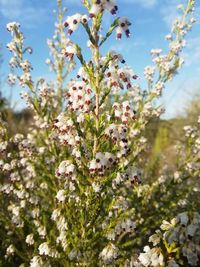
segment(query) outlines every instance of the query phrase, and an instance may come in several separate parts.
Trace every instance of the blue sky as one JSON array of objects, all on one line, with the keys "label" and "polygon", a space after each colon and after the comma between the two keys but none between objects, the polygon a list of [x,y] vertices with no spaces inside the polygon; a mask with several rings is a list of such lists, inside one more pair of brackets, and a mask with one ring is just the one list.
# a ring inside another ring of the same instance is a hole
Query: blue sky
[{"label": "blue sky", "polygon": [[[117,3],[119,7],[119,15],[128,17],[132,23],[131,30],[131,38],[127,39],[125,37],[120,41],[116,41],[114,34],[104,47],[104,53],[109,49],[116,50],[123,54],[126,61],[135,71],[139,76],[143,77],[143,70],[145,66],[151,64],[151,59],[149,51],[153,48],[162,48],[164,51],[167,47],[167,43],[164,39],[165,35],[170,32],[170,26],[177,13],[176,8],[178,4],[186,2],[184,0],[118,0]],[[3,54],[4,62],[1,71],[5,78],[9,71],[8,64],[10,56],[5,47],[10,40],[10,36],[5,27],[7,22],[14,21],[20,22],[22,31],[25,35],[26,43],[32,45],[34,52],[31,59],[34,68],[33,73],[33,77],[37,78],[43,76],[53,78],[52,74],[48,72],[48,68],[45,64],[45,60],[49,57],[49,51],[46,42],[47,38],[51,38],[53,34],[55,18],[53,11],[56,7],[56,0],[0,0],[0,42],[3,46]],[[193,96],[200,92],[200,26],[199,21],[194,27],[192,31],[187,38],[188,46],[183,52],[186,63],[180,73],[174,80],[168,84],[161,101],[166,109],[165,118],[169,118],[177,115],[183,113],[187,104]],[[81,0],[63,0],[64,5],[68,8],[68,14],[71,15],[76,12],[82,12],[81,4]],[[12,88],[13,101],[17,102],[18,109],[23,105],[19,97],[20,88]],[[80,28],[72,38],[83,43],[87,41]],[[114,18],[111,15],[107,14],[104,19],[107,26]],[[197,0],[196,18],[200,20],[200,4]],[[6,84],[3,88],[3,94],[9,96],[10,90]]]}]

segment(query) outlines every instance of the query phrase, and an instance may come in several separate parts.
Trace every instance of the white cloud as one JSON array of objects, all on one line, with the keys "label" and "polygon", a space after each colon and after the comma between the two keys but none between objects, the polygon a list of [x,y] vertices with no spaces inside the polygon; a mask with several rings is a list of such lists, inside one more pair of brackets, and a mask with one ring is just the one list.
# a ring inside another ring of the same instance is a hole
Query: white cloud
[{"label": "white cloud", "polygon": [[0,0],[0,11],[3,16],[9,19],[12,19],[14,17],[19,17],[21,14],[21,10],[23,5],[23,1],[21,0]]},{"label": "white cloud", "polygon": [[[172,25],[176,18],[180,17],[180,13],[181,14],[177,8],[179,4],[183,4],[185,6],[187,5],[187,1],[185,0],[164,0],[161,7],[161,13],[163,20],[170,29]],[[195,12],[194,15],[197,20],[199,20],[200,16],[200,8],[199,6],[195,8]]]},{"label": "white cloud", "polygon": [[124,0],[123,2],[130,4],[136,4],[140,5],[145,8],[150,8],[156,5],[158,1],[159,0]]},{"label": "white cloud", "polygon": [[39,7],[34,7],[34,5],[30,5],[30,1],[22,0],[0,0],[0,15],[2,15],[5,19],[10,20],[16,20],[22,23],[23,27],[30,28],[34,27],[36,25],[42,21],[46,20],[48,16],[47,15],[47,10],[48,9]]},{"label": "white cloud", "polygon": [[180,2],[179,0],[169,0],[171,1],[164,2],[163,7],[161,9],[161,13],[163,20],[170,29],[172,25],[175,20],[179,15],[179,11],[178,11],[177,7]]},{"label": "white cloud", "polygon": [[124,53],[129,53],[134,49],[132,48],[138,47],[146,44],[145,43],[143,40],[139,40],[139,39],[133,42],[128,42],[128,43],[124,41],[121,41],[110,46],[109,49],[109,50],[113,50],[123,54]]},{"label": "white cloud", "polygon": [[192,38],[189,38],[187,41],[187,48],[185,52],[184,51],[183,56],[185,60],[186,66],[190,66],[195,64],[199,64],[200,58],[200,37],[196,37]]},{"label": "white cloud", "polygon": [[123,53],[127,53],[131,51],[133,47],[133,46],[132,44],[128,44],[124,42],[119,42],[121,43],[117,43],[115,44],[110,46],[109,50],[118,51],[116,52]]}]

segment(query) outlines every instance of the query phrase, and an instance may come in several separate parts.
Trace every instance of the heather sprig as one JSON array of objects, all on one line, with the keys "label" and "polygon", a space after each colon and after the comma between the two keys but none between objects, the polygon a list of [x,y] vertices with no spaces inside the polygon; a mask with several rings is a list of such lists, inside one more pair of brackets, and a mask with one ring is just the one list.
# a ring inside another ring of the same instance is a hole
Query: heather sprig
[{"label": "heather sprig", "polygon": [[[180,162],[175,173],[164,172],[154,183],[144,182],[143,171],[138,167],[142,161],[142,153],[149,141],[143,135],[149,122],[155,118],[159,118],[163,111],[162,107],[154,105],[154,101],[161,96],[167,81],[171,80],[183,64],[180,54],[185,45],[185,36],[190,30],[195,21],[192,17],[195,1],[189,0],[187,6],[182,8],[182,17],[176,20],[170,34],[166,38],[169,43],[169,50],[164,54],[161,49],[152,49],[153,66],[147,66],[144,71],[144,77],[147,83],[144,89],[139,83],[138,75],[127,65],[124,56],[115,51],[108,51],[107,55],[102,55],[102,47],[115,30],[118,41],[124,36],[129,37],[131,24],[128,18],[116,17],[106,33],[102,28],[104,13],[108,11],[113,15],[118,14],[118,7],[114,0],[82,1],[86,9],[86,14],[77,13],[66,17],[66,10],[62,8],[62,2],[58,0],[58,19],[53,40],[48,40],[51,56],[46,62],[55,73],[55,82],[49,82],[42,78],[35,82],[31,75],[32,65],[25,57],[27,52],[33,51],[24,45],[24,38],[18,23],[9,23],[6,28],[11,32],[13,40],[7,46],[13,54],[10,64],[17,74],[9,75],[8,79],[12,84],[18,80],[22,87],[28,87],[29,91],[21,94],[34,114],[34,122],[27,135],[17,134],[11,137],[7,134],[7,127],[2,121],[1,126],[2,134],[0,148],[3,157],[0,162],[0,170],[4,177],[0,189],[0,198],[4,201],[0,225],[6,238],[1,241],[5,258],[1,261],[6,264],[35,267],[44,266],[173,266],[173,259],[163,251],[163,246],[147,247],[142,251],[147,239],[157,228],[164,215],[166,220],[180,209],[189,208],[193,211],[199,207],[194,200],[197,189],[195,182],[199,174],[199,128],[185,127],[188,140],[187,155],[182,154]],[[90,61],[86,60],[83,44],[76,44],[69,38],[82,28],[88,36],[87,45],[91,52]],[[76,65],[77,60],[80,66],[74,79],[67,80],[67,75]],[[168,249],[168,239],[162,237],[161,232],[156,232],[159,236],[151,237],[151,240],[165,240],[164,246]],[[183,256],[190,257],[187,248],[183,251]],[[173,251],[177,257],[177,251]]]}]

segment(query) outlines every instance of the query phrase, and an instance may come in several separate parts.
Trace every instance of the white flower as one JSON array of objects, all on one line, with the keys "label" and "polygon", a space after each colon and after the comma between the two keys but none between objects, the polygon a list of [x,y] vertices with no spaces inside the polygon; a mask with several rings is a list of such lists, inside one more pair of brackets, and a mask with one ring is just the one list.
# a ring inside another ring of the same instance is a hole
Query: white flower
[{"label": "white flower", "polygon": [[147,80],[152,81],[155,70],[155,68],[151,66],[146,66],[144,71],[144,75]]},{"label": "white flower", "polygon": [[13,68],[17,67],[18,62],[17,64],[17,58],[16,57],[12,57],[9,62],[9,65]]},{"label": "white flower", "polygon": [[8,77],[8,83],[12,85],[14,85],[15,84],[17,80],[17,76],[13,74],[9,74]]},{"label": "white flower", "polygon": [[[68,27],[68,34],[70,35],[77,29],[79,24],[82,20],[82,15],[78,13],[77,13],[72,16],[70,16],[65,20],[64,25],[66,27]],[[85,21],[85,17],[83,20]]]},{"label": "white flower", "polygon": [[142,264],[146,267],[151,266],[155,267],[159,266],[163,266],[164,264],[164,258],[159,248],[155,247],[157,248],[150,249],[150,247],[149,246],[145,246],[144,249],[145,253],[140,253],[139,258],[138,258]]},{"label": "white flower", "polygon": [[27,60],[24,61],[20,63],[20,67],[21,67],[23,71],[27,72],[31,71],[29,70],[32,69],[31,63]]},{"label": "white flower", "polygon": [[129,27],[131,24],[127,18],[125,17],[121,17],[120,19],[119,17],[118,24],[118,28],[117,26],[116,31],[117,39],[121,39],[123,31],[124,33],[125,31],[126,36],[129,37],[130,37],[130,34]]},{"label": "white flower", "polygon": [[110,243],[102,250],[102,251],[99,256],[105,263],[109,263],[113,262],[113,260],[117,258],[118,253],[118,249],[114,244]]},{"label": "white flower", "polygon": [[15,251],[15,249],[14,245],[11,244],[6,250],[6,255],[14,255]]},{"label": "white flower", "polygon": [[159,253],[153,253],[151,259],[151,265],[156,267],[159,266],[163,266],[164,262],[164,259],[163,254],[158,252]]},{"label": "white flower", "polygon": [[50,267],[50,265],[45,264],[40,256],[35,256],[31,259],[30,263],[30,267]]},{"label": "white flower", "polygon": [[172,225],[168,222],[165,220],[163,220],[162,222],[162,226],[161,224],[160,228],[165,231],[170,229],[171,227],[172,229]]},{"label": "white flower", "polygon": [[152,49],[151,51],[151,55],[154,56],[159,56],[162,51],[162,49]]},{"label": "white flower", "polygon": [[140,253],[140,254],[138,258],[143,265],[145,266],[149,266],[151,262],[151,259],[150,254],[147,253],[150,251],[150,247],[149,246],[145,246],[144,249],[145,253]]},{"label": "white flower", "polygon": [[169,34],[165,36],[165,39],[168,41],[172,41],[173,39],[172,35],[170,34]]},{"label": "white flower", "polygon": [[39,248],[38,248],[40,256],[41,255],[50,255],[50,248],[48,243],[47,242],[43,242],[45,243],[40,244]]},{"label": "white flower", "polygon": [[99,193],[101,190],[101,185],[98,184],[93,182],[92,185],[93,189],[95,193]]},{"label": "white flower", "polygon": [[33,245],[34,243],[34,238],[33,234],[29,234],[26,238],[26,240],[25,240],[28,245]]},{"label": "white flower", "polygon": [[38,247],[39,253],[40,255],[44,255],[49,256],[55,258],[59,257],[58,256],[58,252],[52,248],[50,247],[48,242],[43,242],[45,243],[40,244],[39,249]]},{"label": "white flower", "polygon": [[8,145],[8,144],[7,140],[6,142],[1,142],[0,145],[0,153],[4,152],[6,149]]},{"label": "white flower", "polygon": [[180,172],[176,171],[174,174],[174,180],[178,182],[180,182],[181,181]]},{"label": "white flower", "polygon": [[154,88],[152,92],[154,94],[157,96],[160,96],[164,88],[164,83],[159,81],[160,82],[156,83]]},{"label": "white flower", "polygon": [[64,190],[59,190],[56,195],[56,199],[57,198],[59,202],[64,202],[66,198],[66,191]]},{"label": "white flower", "polygon": [[20,24],[16,22],[11,22],[7,24],[6,27],[9,32],[13,32],[15,28],[16,29],[20,27]]},{"label": "white flower", "polygon": [[45,237],[47,233],[46,234],[46,230],[45,226],[39,226],[37,229],[39,236],[43,238]]},{"label": "white flower", "polygon": [[93,4],[91,7],[90,11],[89,12],[90,17],[92,18],[96,16],[101,10],[102,9],[101,5],[97,4]]},{"label": "white flower", "polygon": [[197,20],[196,19],[192,17],[190,20],[190,21],[193,25],[194,22],[195,24]]},{"label": "white flower", "polygon": [[56,210],[53,210],[51,217],[52,220],[55,221],[60,217],[61,213],[62,212],[58,209],[54,209]]},{"label": "white flower", "polygon": [[156,233],[157,234],[155,234],[151,236],[150,235],[149,242],[152,242],[153,244],[154,247],[155,245],[156,247],[157,243],[158,245],[161,239],[161,234],[160,230],[157,230]]},{"label": "white flower", "polygon": [[90,163],[89,168],[90,172],[94,172],[97,168],[97,163],[95,159],[93,159]]},{"label": "white flower", "polygon": [[74,55],[77,53],[77,50],[75,45],[69,45],[64,49],[62,51],[63,56],[65,56],[69,61],[73,60]]},{"label": "white flower", "polygon": [[75,170],[75,165],[73,164],[72,163],[70,160],[64,160],[66,161],[62,161],[59,166],[57,171],[56,174],[59,177],[63,177],[72,176],[74,174]]},{"label": "white flower", "polygon": [[25,73],[21,75],[19,79],[20,79],[20,85],[24,87],[27,83],[32,83],[32,78],[30,73],[29,72],[25,72]]}]

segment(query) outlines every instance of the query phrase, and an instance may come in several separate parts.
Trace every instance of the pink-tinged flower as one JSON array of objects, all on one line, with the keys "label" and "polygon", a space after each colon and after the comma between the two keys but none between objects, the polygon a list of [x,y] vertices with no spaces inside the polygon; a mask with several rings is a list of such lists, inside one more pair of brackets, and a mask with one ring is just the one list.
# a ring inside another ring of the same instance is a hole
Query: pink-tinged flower
[{"label": "pink-tinged flower", "polygon": [[121,17],[120,19],[119,17],[118,24],[118,28],[117,26],[116,31],[117,39],[121,39],[122,38],[122,34],[125,33],[126,36],[129,37],[130,37],[130,34],[129,27],[131,24],[127,18],[125,17]]}]

